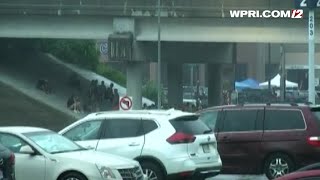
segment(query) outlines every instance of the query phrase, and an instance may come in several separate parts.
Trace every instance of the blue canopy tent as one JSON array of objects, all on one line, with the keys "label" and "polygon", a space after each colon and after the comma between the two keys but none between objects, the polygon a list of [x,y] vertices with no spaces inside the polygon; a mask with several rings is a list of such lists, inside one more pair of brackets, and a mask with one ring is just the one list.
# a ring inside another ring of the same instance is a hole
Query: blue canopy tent
[{"label": "blue canopy tent", "polygon": [[253,79],[249,78],[245,80],[240,82],[235,82],[235,86],[236,90],[251,89],[260,89],[259,82]]}]

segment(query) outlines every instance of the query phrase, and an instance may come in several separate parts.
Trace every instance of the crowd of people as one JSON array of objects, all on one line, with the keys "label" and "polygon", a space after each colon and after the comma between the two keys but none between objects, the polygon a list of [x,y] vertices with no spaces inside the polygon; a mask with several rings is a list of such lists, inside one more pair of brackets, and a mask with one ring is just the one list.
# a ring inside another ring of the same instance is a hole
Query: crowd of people
[{"label": "crowd of people", "polygon": [[85,102],[83,106],[80,105],[80,99],[78,96],[72,95],[69,99],[67,105],[69,109],[75,112],[87,112],[87,113],[106,110],[114,109],[118,109],[119,97],[118,89],[114,88],[114,84],[112,82],[109,87],[106,86],[104,81],[103,81],[99,84],[98,80],[92,80],[86,94],[86,96],[84,99]]},{"label": "crowd of people", "polygon": [[92,80],[90,84],[89,90],[88,93],[88,98],[89,100],[87,105],[86,108],[87,111],[92,112],[97,111],[110,109],[111,108],[107,108],[111,106],[112,109],[118,109],[119,107],[119,96],[118,89],[114,88],[114,84],[112,82],[108,88],[107,88],[104,81],[101,81],[101,84],[98,83],[98,80]]},{"label": "crowd of people", "polygon": [[[98,80],[92,80],[89,86],[86,90],[86,92],[82,92],[79,76],[78,78],[74,75],[69,78],[68,86],[73,89],[73,92],[80,92],[78,93],[73,93],[68,99],[66,104],[68,109],[76,113],[83,112],[89,113],[98,111],[111,110],[111,109],[115,110],[119,109],[119,96],[118,89],[114,88],[114,84],[111,82],[108,88],[103,80],[99,85]],[[39,79],[36,84],[36,88],[41,91],[47,94],[51,94],[52,92],[51,88],[47,79]]]},{"label": "crowd of people", "polygon": [[[68,99],[66,104],[68,109],[76,113],[84,112],[87,113],[100,111],[115,110],[119,110],[119,94],[118,89],[114,88],[114,84],[110,83],[109,87],[107,87],[104,81],[98,82],[98,80],[91,80],[90,84],[85,93],[81,93],[81,89],[80,79],[74,76],[73,76],[68,80],[68,84],[75,92],[76,90],[80,93],[73,93]],[[49,81],[45,79],[40,79],[37,83],[36,88],[42,91],[47,94],[51,94],[52,91],[49,85]],[[173,108],[178,109],[185,111],[194,112],[200,109],[193,104],[189,103],[185,103],[179,106]],[[144,103],[142,109],[157,109],[156,104],[148,105]],[[170,109],[169,106],[163,105],[162,109]],[[80,97],[80,94],[85,95],[85,97]]]}]

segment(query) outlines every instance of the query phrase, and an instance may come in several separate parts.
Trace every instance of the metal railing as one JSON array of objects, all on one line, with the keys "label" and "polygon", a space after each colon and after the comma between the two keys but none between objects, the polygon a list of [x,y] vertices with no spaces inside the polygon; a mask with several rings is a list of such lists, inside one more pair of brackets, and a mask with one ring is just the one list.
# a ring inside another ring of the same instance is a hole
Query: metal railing
[{"label": "metal railing", "polygon": [[[67,15],[71,14],[78,15],[99,15],[122,16],[157,16],[157,0],[78,0],[0,0],[0,14],[42,14],[46,15],[57,14],[61,15],[65,14]],[[229,11],[232,10],[275,10],[273,9],[279,10],[283,9],[286,10],[294,8],[294,4],[292,0],[281,0],[281,3],[276,3],[270,4],[268,0],[189,0],[162,0],[161,8],[162,16],[175,17],[229,17]],[[320,13],[319,10],[316,14],[316,18],[320,18]]]}]

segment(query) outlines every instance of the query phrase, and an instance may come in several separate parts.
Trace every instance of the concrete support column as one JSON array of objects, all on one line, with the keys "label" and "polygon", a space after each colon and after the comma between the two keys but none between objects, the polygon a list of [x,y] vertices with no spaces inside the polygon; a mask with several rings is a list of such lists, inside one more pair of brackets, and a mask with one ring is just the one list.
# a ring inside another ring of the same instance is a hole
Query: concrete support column
[{"label": "concrete support column", "polygon": [[257,44],[257,55],[256,68],[256,77],[258,81],[262,82],[266,80],[265,73],[265,65],[268,60],[268,44],[266,43],[259,43],[261,44]]},{"label": "concrete support column", "polygon": [[200,64],[199,67],[199,78],[200,86],[205,86],[205,79],[206,81],[205,76],[206,72],[204,71],[206,71],[206,67],[205,64]]},{"label": "concrete support column", "polygon": [[150,81],[157,82],[157,63],[151,62],[150,65],[149,71],[150,73],[149,72],[150,76]]},{"label": "concrete support column", "polygon": [[167,64],[167,69],[168,87],[168,102],[169,106],[178,107],[180,107],[183,103],[183,90],[182,71],[182,64]]},{"label": "concrete support column", "polygon": [[142,96],[143,76],[143,67],[144,67],[142,62],[134,62],[132,63],[128,63],[127,66],[127,83],[126,81],[127,89],[127,95],[132,97],[133,103],[132,109],[137,110],[142,109]]},{"label": "concrete support column", "polygon": [[221,105],[222,101],[222,87],[223,83],[222,74],[222,65],[220,64],[209,64],[207,65],[208,85],[208,105],[210,106],[214,106]]}]

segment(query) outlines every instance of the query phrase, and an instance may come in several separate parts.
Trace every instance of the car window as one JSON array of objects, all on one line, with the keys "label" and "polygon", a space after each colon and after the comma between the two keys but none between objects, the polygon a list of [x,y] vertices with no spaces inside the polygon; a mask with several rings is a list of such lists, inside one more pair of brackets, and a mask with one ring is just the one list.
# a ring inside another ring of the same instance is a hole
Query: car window
[{"label": "car window", "polygon": [[81,124],[73,128],[65,133],[64,136],[74,141],[78,141],[82,140],[83,141],[90,140],[94,140],[99,138],[99,132],[102,122],[102,120],[95,120],[91,121],[88,121]]},{"label": "car window", "polygon": [[146,134],[158,128],[158,125],[152,120],[144,120],[142,121],[143,125],[144,134]]},{"label": "car window", "polygon": [[222,132],[227,132],[246,131],[251,131],[256,130],[256,126],[258,114],[258,110],[229,110],[225,111],[225,116],[224,116]]},{"label": "car window", "polygon": [[177,132],[180,132],[188,134],[197,135],[203,134],[207,132],[210,132],[210,128],[202,121],[200,119],[198,116],[185,116],[170,120],[170,122]]},{"label": "car window", "polygon": [[23,146],[27,145],[22,139],[14,135],[1,133],[0,136],[0,143],[4,146],[10,150],[15,153],[19,153],[20,152],[20,148]]},{"label": "car window", "polygon": [[316,118],[314,118],[318,126],[319,129],[320,127],[320,108],[319,107],[315,107],[310,109],[313,114],[315,117]]},{"label": "car window", "polygon": [[107,120],[105,123],[105,128],[103,136],[103,138],[109,139],[107,138],[122,138],[135,137],[143,135],[141,120],[137,119],[115,119],[111,120]]},{"label": "car window", "polygon": [[300,129],[304,129],[305,127],[305,125],[303,117],[300,111],[296,110],[266,110],[265,116],[264,127],[265,130],[281,130]]},{"label": "car window", "polygon": [[218,117],[218,113],[220,112],[216,111],[211,111],[209,112],[205,112],[201,113],[200,118],[203,122],[207,124],[211,129],[215,129],[215,125]]}]

